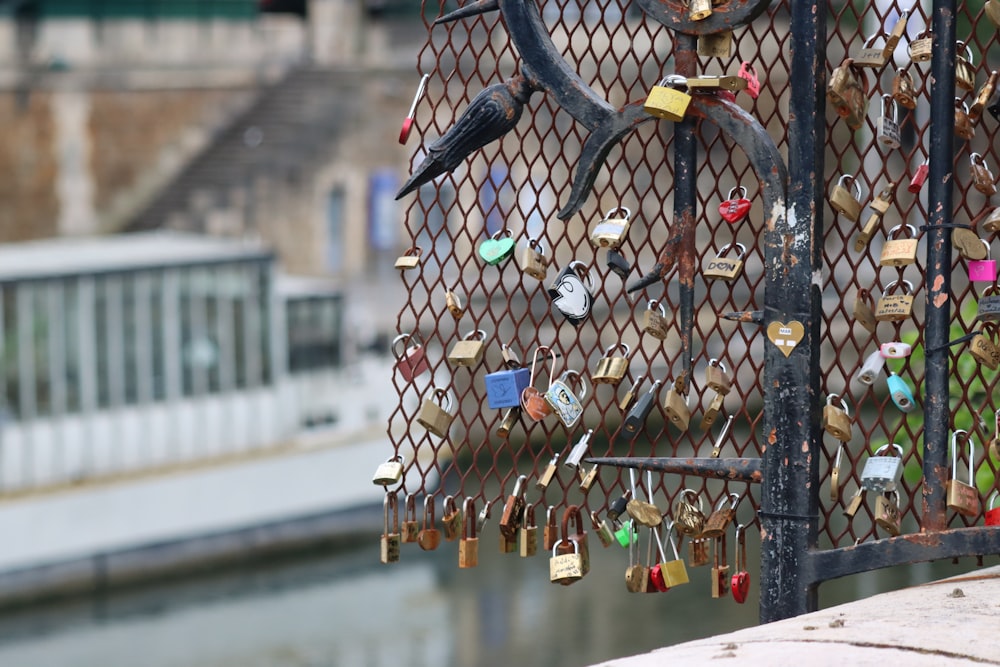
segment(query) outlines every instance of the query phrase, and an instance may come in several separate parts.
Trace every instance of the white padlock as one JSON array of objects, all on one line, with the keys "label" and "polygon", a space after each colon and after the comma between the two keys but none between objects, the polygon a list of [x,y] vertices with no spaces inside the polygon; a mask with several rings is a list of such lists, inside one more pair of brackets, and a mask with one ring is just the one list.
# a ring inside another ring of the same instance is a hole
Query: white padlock
[{"label": "white padlock", "polygon": [[594,429],[589,429],[585,435],[572,447],[569,454],[564,460],[564,465],[571,468],[578,468],[584,456],[587,452],[590,438]]},{"label": "white padlock", "polygon": [[868,356],[855,378],[859,382],[866,385],[872,385],[880,375],[885,364],[886,357],[883,355],[881,350],[877,350]]},{"label": "white padlock", "polygon": [[911,354],[912,346],[909,344],[898,341],[891,341],[881,345],[879,351],[882,357],[895,359],[907,357]]}]

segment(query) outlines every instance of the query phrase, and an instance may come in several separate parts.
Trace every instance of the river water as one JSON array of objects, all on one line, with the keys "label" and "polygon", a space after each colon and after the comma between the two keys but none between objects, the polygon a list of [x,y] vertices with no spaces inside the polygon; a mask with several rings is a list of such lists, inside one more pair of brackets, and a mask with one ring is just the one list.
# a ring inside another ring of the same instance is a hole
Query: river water
[{"label": "river water", "polygon": [[[689,568],[691,583],[662,594],[631,594],[623,586],[627,552],[617,546],[604,550],[591,535],[592,572],[571,587],[550,584],[547,555],[526,559],[497,552],[495,528],[481,539],[480,566],[458,570],[456,544],[444,542],[437,552],[422,552],[414,545],[404,545],[401,562],[389,566],[378,563],[378,537],[361,537],[355,546],[257,567],[226,571],[160,585],[7,614],[0,618],[0,666],[23,667],[481,667],[514,665],[581,666],[753,625],[758,617],[756,588],[745,605],[710,597],[709,567]],[[975,569],[975,560],[967,559],[957,566],[949,562],[895,568],[827,583],[821,589],[822,607]],[[756,535],[750,536],[750,569],[757,581]]]}]

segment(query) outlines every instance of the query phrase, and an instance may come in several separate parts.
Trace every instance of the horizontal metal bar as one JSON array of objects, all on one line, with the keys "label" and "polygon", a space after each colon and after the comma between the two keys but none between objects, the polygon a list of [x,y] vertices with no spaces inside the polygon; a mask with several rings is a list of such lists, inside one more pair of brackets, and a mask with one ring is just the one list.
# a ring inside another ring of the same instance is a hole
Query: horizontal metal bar
[{"label": "horizontal metal bar", "polygon": [[599,465],[647,470],[711,478],[715,478],[759,484],[762,480],[761,458],[655,457],[596,457],[585,459],[585,461]]}]

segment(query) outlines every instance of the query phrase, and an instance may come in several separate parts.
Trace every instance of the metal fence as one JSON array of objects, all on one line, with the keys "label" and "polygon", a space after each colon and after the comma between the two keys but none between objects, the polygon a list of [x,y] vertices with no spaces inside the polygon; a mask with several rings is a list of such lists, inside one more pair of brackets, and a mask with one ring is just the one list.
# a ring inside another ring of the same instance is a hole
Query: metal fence
[{"label": "metal fence", "polygon": [[[955,135],[955,113],[976,103],[996,61],[997,26],[987,17],[995,4],[722,2],[705,21],[690,20],[691,6],[668,0],[541,3],[537,11],[546,33],[537,33],[532,0],[497,0],[454,20],[433,23],[454,7],[425,7],[428,42],[419,55],[418,74],[428,74],[427,92],[416,105],[413,173],[439,160],[445,173],[404,198],[417,267],[400,273],[409,297],[398,318],[397,408],[389,422],[396,453],[408,457],[400,494],[470,497],[479,511],[489,501],[494,524],[520,473],[529,476],[527,501],[542,509],[577,504],[601,517],[632,486],[627,472],[609,463],[654,470],[652,501],[673,519],[686,488],[703,499],[707,513],[737,493],[737,521],[761,528],[761,619],[771,620],[815,609],[820,581],[899,563],[1000,552],[1000,534],[981,525],[997,481],[995,366],[978,332],[997,342],[987,311],[997,272],[981,264],[992,238],[989,178],[974,179],[974,167],[997,165],[995,116],[977,106],[970,139]],[[517,414],[507,435],[497,434],[508,412],[490,408],[485,375],[505,368],[504,345],[528,367],[538,346],[549,346],[557,356],[533,381],[544,392],[551,368],[578,371],[588,384],[583,415],[575,425]],[[734,75],[746,62],[760,75],[760,96],[694,93],[683,122],[652,119],[641,107],[665,75]],[[480,90],[507,81],[506,92],[493,88],[514,127],[483,147],[439,143]],[[548,288],[573,261],[592,279],[593,309],[577,323],[563,315]],[[558,452],[563,457],[592,429],[587,456],[604,459],[590,492],[581,492],[577,473],[560,463],[558,475],[543,492],[534,485]],[[613,257],[590,241],[596,224],[622,206],[630,210],[630,227],[619,250],[630,271],[620,278]],[[828,99],[826,86],[845,73],[855,77],[868,104],[854,130]],[[964,516],[947,505],[952,445],[958,446],[958,477],[975,485],[978,507]],[[444,438],[431,433],[417,421],[438,388],[451,395],[454,418]],[[628,346],[628,372],[618,385],[590,382],[602,357],[620,343]],[[881,454],[903,451],[896,493],[863,469],[882,446]],[[625,428],[632,409],[621,405],[629,389],[656,395],[651,412],[634,434]],[[458,340],[484,338],[485,356],[468,368],[448,361]],[[522,253],[540,244],[550,264],[543,280],[522,272]],[[731,56],[705,57],[710,40],[694,34],[733,30]],[[691,424],[681,430],[671,418],[671,388],[685,389]],[[420,338],[429,372],[407,380],[405,356]],[[721,399],[706,375],[721,362],[733,385]],[[956,81],[956,57],[969,54],[974,80],[970,91]],[[646,330],[647,310],[666,313],[666,335],[662,340]],[[514,256],[493,266],[483,258],[511,238]],[[875,518],[898,502],[900,535]],[[932,59],[913,60],[909,49],[930,35]],[[909,294],[913,312],[890,321],[888,311]],[[859,66],[866,48],[889,56],[883,65]],[[749,215],[739,219],[726,202],[746,196]],[[899,84],[907,73],[914,83],[912,110]],[[445,302],[450,291],[465,310],[454,318]],[[719,268],[717,257],[741,259],[741,267]],[[884,250],[890,249],[913,256],[894,263]],[[986,269],[987,282],[972,281],[969,273]],[[888,125],[895,115],[899,137],[895,146]],[[928,171],[922,187],[913,182],[923,164]],[[844,514],[858,493],[854,518]],[[719,437],[728,415],[733,429]],[[851,430],[836,438],[836,423]],[[718,408],[714,426],[703,423]],[[443,489],[424,487],[441,478]]]}]

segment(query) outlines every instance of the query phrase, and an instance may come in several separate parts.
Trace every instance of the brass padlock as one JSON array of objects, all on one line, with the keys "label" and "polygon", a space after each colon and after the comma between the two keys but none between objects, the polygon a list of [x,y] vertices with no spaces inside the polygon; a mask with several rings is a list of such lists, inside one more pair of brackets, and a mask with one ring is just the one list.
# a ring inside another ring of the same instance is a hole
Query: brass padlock
[{"label": "brass padlock", "polygon": [[729,566],[726,561],[727,552],[726,539],[726,535],[724,532],[720,537],[716,538],[714,552],[714,561],[710,576],[711,580],[711,594],[712,598],[717,599],[723,597],[729,593]]},{"label": "brass padlock", "polygon": [[463,506],[464,517],[462,534],[459,541],[458,556],[458,568],[469,568],[478,566],[478,544],[477,529],[475,517],[475,508],[474,499],[470,497],[465,499]]},{"label": "brass padlock", "polygon": [[709,547],[712,540],[708,537],[697,537],[689,539],[688,543],[689,548],[688,553],[688,567],[701,567],[707,565],[710,560]]},{"label": "brass padlock", "polygon": [[520,407],[513,407],[504,412],[500,422],[495,431],[496,435],[501,438],[507,438],[513,428],[519,420],[521,412]]},{"label": "brass padlock", "polygon": [[672,425],[682,432],[686,432],[689,428],[690,414],[690,409],[688,405],[687,398],[681,394],[680,390],[675,385],[667,391],[663,407]]},{"label": "brass padlock", "polygon": [[1000,0],[987,0],[984,6],[984,10],[987,17],[995,26],[1000,27]]},{"label": "brass padlock", "polygon": [[724,364],[716,358],[711,358],[706,369],[705,382],[707,386],[719,394],[726,395],[731,390],[732,380],[728,375]]},{"label": "brass padlock", "polygon": [[905,9],[899,16],[891,31],[886,38],[886,43],[884,49],[884,57],[887,61],[891,57],[902,38],[906,35],[906,28],[908,19],[909,11]]},{"label": "brass padlock", "polygon": [[[401,538],[398,511],[398,497],[396,492],[386,492],[384,499],[383,509],[384,519],[384,528],[380,542],[380,559],[383,564],[398,562],[400,557]],[[392,523],[389,522],[389,516],[390,508],[392,513]]]},{"label": "brass padlock", "polygon": [[535,511],[535,504],[531,504],[526,507],[524,520],[519,530],[518,540],[520,557],[525,558],[534,556],[537,552],[538,536],[538,528],[536,524]]},{"label": "brass padlock", "polygon": [[955,114],[954,129],[955,135],[963,139],[968,140],[972,139],[975,134],[975,128],[968,114],[968,108],[965,102],[956,96],[955,101]]},{"label": "brass padlock", "polygon": [[[894,98],[888,94],[881,95],[881,113],[877,123],[877,135],[879,143],[887,148],[892,149],[900,148],[901,140],[898,112]],[[889,115],[887,109],[887,105],[891,106],[891,118]]]},{"label": "brass padlock", "polygon": [[[877,32],[865,40],[863,46],[853,57],[853,62],[854,66],[867,68],[882,69],[886,64],[891,54],[891,49],[887,52],[886,47],[888,43],[888,36],[881,32]],[[885,41],[883,46],[874,46],[875,41],[881,37]]]},{"label": "brass padlock", "polygon": [[742,498],[739,494],[731,492],[720,500],[713,511],[705,521],[701,536],[707,538],[719,538],[723,536],[734,519],[736,514],[736,509],[739,503]]},{"label": "brass padlock", "polygon": [[698,34],[696,49],[698,56],[718,58],[730,58],[732,53],[733,35],[733,30],[723,30],[719,32],[707,34]]},{"label": "brass padlock", "polygon": [[[880,266],[887,266],[902,267],[916,262],[918,243],[916,236],[916,229],[910,224],[892,226],[887,236],[887,240],[883,246],[879,262]],[[899,233],[906,233],[906,238],[899,238]]]},{"label": "brass padlock", "polygon": [[861,507],[864,499],[862,489],[858,488],[856,492],[843,511],[843,515],[851,520]]},{"label": "brass padlock", "polygon": [[528,246],[523,250],[521,258],[521,269],[526,274],[541,281],[546,279],[549,262],[548,258],[544,254],[544,249],[541,243],[537,239],[531,238],[528,243]]},{"label": "brass padlock", "polygon": [[478,365],[482,360],[485,350],[485,343],[487,336],[484,330],[479,329],[470,332],[465,335],[462,340],[456,342],[453,346],[447,357],[450,363],[457,366],[472,367]]},{"label": "brass padlock", "polygon": [[[630,539],[628,543],[629,553],[629,564],[625,572],[625,583],[627,591],[635,593],[641,593],[646,591],[649,579],[650,571],[650,567],[641,563],[637,546],[638,538]],[[654,538],[650,537],[651,542]]]},{"label": "brass padlock", "polygon": [[[900,511],[898,505],[899,492],[895,491],[880,494],[876,497],[875,512],[875,523],[893,536],[898,536],[901,531],[901,520]],[[892,496],[893,500],[888,499]]]},{"label": "brass padlock", "polygon": [[465,312],[461,301],[456,292],[452,289],[446,289],[445,298],[446,307],[452,316],[456,321],[460,320],[464,313]]},{"label": "brass padlock", "polygon": [[[721,280],[727,282],[731,282],[737,278],[743,266],[743,258],[746,252],[746,246],[741,243],[728,243],[720,249],[718,253],[714,259],[709,260],[702,273],[706,279]],[[725,255],[734,247],[736,248],[736,258],[729,258]]]},{"label": "brass padlock", "polygon": [[526,491],[527,475],[519,475],[511,494],[506,500],[499,524],[500,533],[510,540],[515,539],[522,522],[524,511],[526,507]]},{"label": "brass padlock", "polygon": [[542,547],[547,551],[551,551],[554,547],[559,538],[559,529],[557,524],[556,507],[551,505],[547,507],[546,516],[546,522],[543,528],[543,540]]},{"label": "brass padlock", "polygon": [[620,206],[608,212],[592,229],[589,237],[590,241],[595,248],[618,248],[624,240],[629,230],[631,213],[630,208]]},{"label": "brass padlock", "polygon": [[672,533],[675,526],[674,521],[667,523],[667,531],[666,536],[671,545],[674,557],[674,559],[669,561],[664,561],[660,563],[664,581],[667,587],[672,587],[684,584],[689,583],[689,578],[684,561],[680,557],[678,553],[676,541],[672,537]]},{"label": "brass padlock", "polygon": [[[893,280],[886,287],[876,304],[874,316],[877,321],[902,321],[907,319],[911,316],[913,299],[913,284],[906,280]],[[906,290],[903,294],[895,294],[891,293],[898,284]]]},{"label": "brass padlock", "polygon": [[997,190],[994,176],[985,161],[981,154],[975,152],[970,155],[970,174],[975,188],[980,192],[987,196],[992,196]]},{"label": "brass padlock", "polygon": [[460,529],[463,519],[462,511],[458,508],[453,495],[447,495],[444,500],[443,509],[442,527],[446,541],[454,541],[459,538]]},{"label": "brass padlock", "polygon": [[[966,517],[978,517],[981,510],[981,501],[974,477],[975,461],[975,447],[972,437],[964,430],[956,430],[953,434],[951,441],[952,465],[951,477],[947,483],[947,506],[951,509]],[[958,472],[958,435],[965,435],[968,446],[968,468],[969,474],[968,483],[960,481],[957,476]]]},{"label": "brass padlock", "polygon": [[877,327],[877,321],[875,318],[873,308],[876,305],[868,289],[860,288],[857,293],[856,299],[854,304],[853,313],[854,319],[873,335],[876,331]]},{"label": "brass padlock", "polygon": [[997,87],[999,72],[993,69],[986,81],[977,94],[976,99],[970,107],[968,113],[970,120],[974,123],[978,122],[981,117],[983,111],[987,106]]},{"label": "brass padlock", "polygon": [[430,432],[440,437],[446,437],[455,416],[451,411],[452,401],[451,395],[445,389],[434,387],[431,397],[424,399],[416,420]]},{"label": "brass padlock", "polygon": [[666,310],[663,304],[656,300],[650,300],[644,313],[643,318],[643,331],[660,340],[666,339],[668,324],[666,318]]},{"label": "brass padlock", "polygon": [[972,92],[975,88],[975,69],[972,50],[970,45],[962,41],[956,42],[956,86],[968,92]]},{"label": "brass padlock", "polygon": [[863,194],[861,184],[853,175],[842,174],[829,197],[829,202],[832,208],[854,222],[858,222],[862,207],[860,200]]},{"label": "brass padlock", "polygon": [[615,537],[611,529],[608,525],[606,520],[599,520],[596,512],[591,510],[590,514],[592,521],[592,526],[603,548],[608,548],[615,543]]},{"label": "brass padlock", "polygon": [[869,100],[868,95],[868,82],[863,73],[856,71],[853,67],[853,59],[848,58],[832,72],[827,88],[827,98],[833,106],[838,115],[844,118],[851,129],[857,130],[863,125],[866,118]]},{"label": "brass padlock", "polygon": [[[822,427],[829,433],[838,440],[842,442],[848,442],[852,436],[852,423],[847,403],[839,394],[829,394],[824,407],[822,418]],[[833,403],[835,398],[840,403],[839,407]]]},{"label": "brass padlock", "polygon": [[864,225],[855,242],[854,248],[856,252],[861,252],[867,245],[881,224],[883,217],[888,210],[894,198],[895,182],[889,182],[881,191],[877,197],[870,202],[869,206],[871,213],[868,219]]},{"label": "brass padlock", "polygon": [[907,48],[911,61],[916,62],[926,62],[931,60],[933,53],[933,33],[929,30],[925,30],[919,34],[916,38],[910,41]]},{"label": "brass padlock", "polygon": [[373,480],[373,484],[377,485],[386,486],[399,483],[403,475],[405,459],[402,455],[396,455],[379,465],[376,470]]},{"label": "brass padlock", "polygon": [[420,258],[423,250],[418,246],[413,246],[405,251],[403,255],[399,256],[395,262],[395,268],[402,270],[410,270],[418,268],[420,264]]},{"label": "brass padlock", "polygon": [[900,105],[911,110],[916,109],[917,103],[917,92],[915,83],[912,77],[909,73],[908,68],[898,68],[893,80],[892,87],[892,95],[894,100]]},{"label": "brass padlock", "polygon": [[656,117],[678,122],[683,120],[692,96],[680,90],[676,86],[686,86],[686,77],[679,75],[669,75],[662,79],[658,85],[653,87],[643,106],[645,112]]},{"label": "brass padlock", "polygon": [[417,535],[417,542],[422,550],[435,550],[440,545],[441,537],[441,532],[435,525],[434,495],[425,495],[424,506],[423,522],[420,530]]},{"label": "brass padlock", "polygon": [[[619,343],[609,347],[599,361],[591,377],[592,382],[596,384],[609,384],[617,386],[627,373],[629,366],[629,357],[630,347],[624,343]],[[613,352],[620,349],[625,353],[619,356],[612,356]]]},{"label": "brass padlock", "polygon": [[[995,322],[987,322],[982,325],[981,332],[976,334],[969,342],[969,352],[978,362],[993,370],[1000,368],[1000,350],[995,343],[997,326]],[[988,332],[992,331],[992,335]]]},{"label": "brass padlock", "polygon": [[[674,520],[677,530],[682,534],[689,536],[700,536],[704,528],[705,520],[701,496],[691,489],[683,489],[674,503]],[[697,500],[697,507],[689,499]]]},{"label": "brass padlock", "polygon": [[995,207],[985,219],[982,224],[984,230],[993,233],[1000,231],[1000,207]]},{"label": "brass padlock", "polygon": [[718,416],[722,412],[724,405],[724,396],[721,394],[716,394],[705,411],[701,422],[700,426],[703,431],[709,430],[714,423]]},{"label": "brass padlock", "polygon": [[713,12],[712,7],[713,0],[689,0],[689,19],[692,21],[700,21],[709,18]]},{"label": "brass padlock", "polygon": [[840,480],[839,481],[842,455],[844,447],[844,443],[840,442],[838,446],[836,457],[830,472],[830,498],[831,502],[838,502],[839,498]]}]

